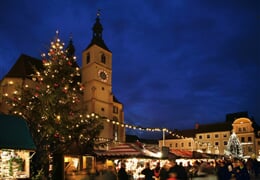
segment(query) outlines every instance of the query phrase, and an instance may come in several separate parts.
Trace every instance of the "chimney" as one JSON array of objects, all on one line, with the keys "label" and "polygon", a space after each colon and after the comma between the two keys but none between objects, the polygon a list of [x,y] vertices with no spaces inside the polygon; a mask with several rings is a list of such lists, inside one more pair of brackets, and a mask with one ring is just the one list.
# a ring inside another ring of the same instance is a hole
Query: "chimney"
[{"label": "chimney", "polygon": [[199,128],[199,124],[197,122],[195,125],[195,129],[198,130]]}]

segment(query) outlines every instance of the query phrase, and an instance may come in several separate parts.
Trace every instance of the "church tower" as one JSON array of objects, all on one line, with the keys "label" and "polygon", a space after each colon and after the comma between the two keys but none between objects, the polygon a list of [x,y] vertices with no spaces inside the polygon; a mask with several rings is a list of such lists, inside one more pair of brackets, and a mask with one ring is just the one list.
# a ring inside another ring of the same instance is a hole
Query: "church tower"
[{"label": "church tower", "polygon": [[103,28],[100,22],[100,16],[98,12],[94,25],[92,29],[93,33],[91,42],[83,52],[82,55],[82,82],[85,88],[84,93],[83,102],[83,106],[88,113],[96,113],[100,116],[104,117],[110,120],[110,122],[104,121],[104,129],[99,136],[108,142],[114,141],[125,142],[125,128],[120,126],[116,122],[120,123],[124,123],[123,105],[117,100],[112,91],[112,52],[108,48],[105,43],[102,36]]}]

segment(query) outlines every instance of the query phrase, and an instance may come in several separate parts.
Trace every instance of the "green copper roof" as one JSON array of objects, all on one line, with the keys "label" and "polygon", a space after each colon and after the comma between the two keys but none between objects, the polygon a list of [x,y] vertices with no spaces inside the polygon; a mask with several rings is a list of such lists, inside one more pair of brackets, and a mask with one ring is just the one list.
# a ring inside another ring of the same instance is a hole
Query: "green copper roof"
[{"label": "green copper roof", "polygon": [[0,114],[0,149],[12,149],[31,150],[35,150],[36,148],[31,135],[28,127],[25,120],[22,118],[17,116]]}]

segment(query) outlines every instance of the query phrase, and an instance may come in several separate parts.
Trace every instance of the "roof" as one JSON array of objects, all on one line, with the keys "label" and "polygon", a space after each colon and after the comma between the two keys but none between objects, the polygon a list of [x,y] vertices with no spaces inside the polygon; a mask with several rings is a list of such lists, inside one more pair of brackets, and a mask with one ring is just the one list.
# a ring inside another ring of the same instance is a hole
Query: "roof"
[{"label": "roof", "polygon": [[36,148],[31,135],[28,127],[25,120],[22,118],[17,116],[11,115],[0,114],[0,149],[14,149],[31,150],[35,150]]},{"label": "roof", "polygon": [[16,62],[10,70],[6,75],[5,77],[15,77],[24,78],[28,78],[30,75],[35,74],[34,70],[34,66],[36,69],[40,69],[43,68],[43,65],[41,60],[37,59],[27,55],[23,54],[22,53]]},{"label": "roof", "polygon": [[91,42],[87,47],[86,49],[89,49],[91,46],[96,45],[110,52],[109,48],[106,45],[102,37],[103,28],[101,22],[100,24],[100,20],[99,15],[98,15],[92,29],[93,31],[93,36]]},{"label": "roof", "polygon": [[171,148],[170,153],[174,154],[177,158],[186,158],[191,159],[195,158],[193,159],[202,158],[212,158],[220,156],[216,154],[215,154],[199,153],[201,152],[186,150],[172,149]]},{"label": "roof", "polygon": [[122,104],[117,98],[113,95],[113,102],[117,103]]},{"label": "roof", "polygon": [[216,123],[210,124],[198,125],[198,128],[196,129],[196,133],[200,133],[213,132],[230,131],[232,130],[232,124],[229,122],[224,122],[222,123]]},{"label": "roof", "polygon": [[155,154],[158,152],[153,152],[151,149],[143,147],[137,144],[131,143],[120,143],[122,144],[118,144],[110,148],[109,150],[105,151],[96,151],[96,153],[99,157],[100,156],[111,158],[123,158],[121,157],[128,158],[134,157],[147,158],[159,158],[159,156]]}]

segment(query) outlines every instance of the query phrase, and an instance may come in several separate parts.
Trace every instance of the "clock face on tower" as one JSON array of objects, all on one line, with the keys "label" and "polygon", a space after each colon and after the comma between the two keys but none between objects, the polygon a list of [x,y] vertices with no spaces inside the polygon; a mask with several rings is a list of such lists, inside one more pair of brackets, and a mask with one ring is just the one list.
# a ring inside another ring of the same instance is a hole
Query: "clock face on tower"
[{"label": "clock face on tower", "polygon": [[99,70],[98,73],[98,75],[101,80],[101,81],[106,82],[107,82],[108,78],[108,73],[104,70]]}]

